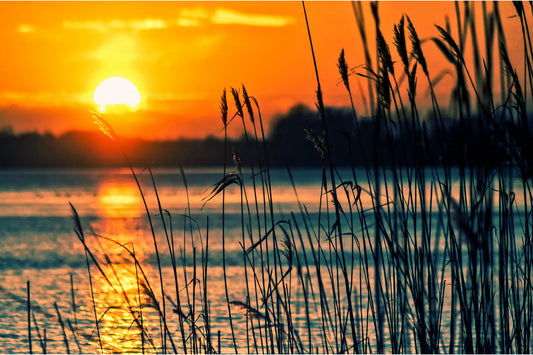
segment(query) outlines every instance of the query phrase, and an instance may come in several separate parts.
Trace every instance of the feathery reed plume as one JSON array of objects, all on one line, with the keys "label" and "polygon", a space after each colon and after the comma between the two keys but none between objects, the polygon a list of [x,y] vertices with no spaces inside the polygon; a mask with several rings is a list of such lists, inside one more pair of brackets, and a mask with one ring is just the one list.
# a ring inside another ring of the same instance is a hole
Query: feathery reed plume
[{"label": "feathery reed plume", "polygon": [[227,187],[233,184],[235,184],[239,186],[242,186],[242,181],[239,175],[231,173],[224,176],[213,188],[209,194],[209,195],[203,198],[204,202],[204,205],[211,200],[220,193],[224,191]]},{"label": "feathery reed plume", "polygon": [[379,59],[383,66],[386,71],[394,75],[394,67],[392,58],[390,52],[389,47],[384,38],[382,32],[378,29],[376,34],[377,38],[378,53]]},{"label": "feathery reed plume", "polygon": [[256,309],[240,301],[230,301],[229,304],[235,306],[239,307],[242,309],[250,316],[257,319],[264,320],[268,321],[268,318],[266,316]]},{"label": "feathery reed plume", "polygon": [[293,245],[289,236],[287,233],[284,233],[284,237],[285,236],[282,240],[282,244],[284,248],[282,250],[282,254],[286,257],[289,268],[292,268],[293,261],[294,255],[294,250]]},{"label": "feathery reed plume", "polygon": [[378,104],[379,102],[378,108],[383,108],[388,111],[390,110],[391,102],[390,84],[389,73],[394,74],[394,70],[392,58],[390,54],[389,48],[381,32],[378,27],[376,35],[378,56],[380,66],[379,67],[379,74],[377,79]]},{"label": "feathery reed plume", "polygon": [[349,76],[348,71],[348,65],[345,59],[345,56],[344,49],[342,49],[338,59],[337,67],[338,67],[341,77],[346,88],[348,92],[350,92],[350,88],[348,76]]},{"label": "feathery reed plume", "polygon": [[146,297],[144,302],[140,304],[141,309],[142,308],[151,308],[155,310],[159,310],[160,308],[159,303],[155,294],[151,287],[149,287],[146,281],[147,280],[140,279],[139,282],[140,293]]},{"label": "feathery reed plume", "polygon": [[[432,38],[433,41],[449,61],[454,64],[462,64],[464,61],[462,54],[462,52],[450,33],[440,26],[436,25],[435,26],[440,33],[441,39],[437,38]],[[446,47],[442,41],[443,40],[450,48]]]},{"label": "feathery reed plume", "polygon": [[247,109],[252,124],[254,124],[254,114],[250,98],[244,85],[242,85],[242,93],[245,105]]},{"label": "feathery reed plume", "polygon": [[406,16],[408,23],[408,29],[410,33],[410,39],[412,44],[413,54],[415,58],[421,66],[423,71],[426,76],[430,76],[429,75],[427,64],[421,48],[421,42],[415,29],[413,24],[408,16]]},{"label": "feathery reed plume", "polygon": [[409,63],[409,58],[407,49],[405,33],[404,17],[403,14],[398,25],[394,25],[394,44],[396,48],[402,62],[405,71],[408,75]]},{"label": "feathery reed plume", "polygon": [[234,98],[235,104],[237,111],[237,113],[236,114],[242,118],[243,116],[243,112],[242,103],[241,103],[239,94],[238,90],[232,87],[231,90],[232,94]]},{"label": "feathery reed plume", "polygon": [[103,118],[99,113],[93,111],[92,116],[94,121],[93,122],[97,127],[100,131],[110,138],[113,141],[117,142],[118,138],[110,124],[106,121]]},{"label": "feathery reed plume", "polygon": [[[342,49],[338,59],[337,67],[338,67],[341,78],[344,84],[349,96],[354,120],[354,127],[356,131],[356,136],[359,135],[359,128],[358,117],[356,112],[354,103],[349,82],[349,72],[348,65],[345,59],[344,49]],[[350,156],[353,156],[352,150],[350,147]],[[348,137],[348,142],[351,144],[349,135]]]},{"label": "feathery reed plume", "polygon": [[503,45],[501,47],[500,54],[504,64],[504,68],[503,69],[507,76],[511,77],[512,81],[511,86],[514,86],[516,91],[515,98],[519,100],[523,99],[522,91],[520,83],[516,70],[511,63],[509,56],[507,51]]},{"label": "feathery reed plume", "polygon": [[225,127],[227,126],[228,118],[228,108],[226,94],[226,89],[224,89],[222,94],[221,97],[221,101],[219,106],[220,108],[221,114],[221,118],[223,123]]},{"label": "feathery reed plume", "polygon": [[233,156],[233,161],[237,170],[240,171],[241,171],[241,167],[242,167],[241,163],[241,159],[235,147],[233,145],[233,153],[232,158]]},{"label": "feathery reed plume", "polygon": [[306,139],[311,142],[312,142],[314,147],[321,155],[322,159],[324,159],[327,157],[328,153],[326,145],[325,138],[323,135],[319,135],[314,132],[311,130],[306,128],[304,130],[306,134]]}]

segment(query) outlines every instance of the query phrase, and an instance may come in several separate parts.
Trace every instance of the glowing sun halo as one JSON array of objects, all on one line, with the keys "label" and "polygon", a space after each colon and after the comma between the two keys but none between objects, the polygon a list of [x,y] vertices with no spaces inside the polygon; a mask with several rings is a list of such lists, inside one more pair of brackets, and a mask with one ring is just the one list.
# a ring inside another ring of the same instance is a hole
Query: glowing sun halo
[{"label": "glowing sun halo", "polygon": [[106,79],[99,84],[95,90],[93,98],[95,103],[100,106],[100,110],[104,111],[107,105],[127,105],[134,108],[140,103],[140,94],[137,88],[133,83],[126,79],[121,77],[112,77],[107,79]]}]

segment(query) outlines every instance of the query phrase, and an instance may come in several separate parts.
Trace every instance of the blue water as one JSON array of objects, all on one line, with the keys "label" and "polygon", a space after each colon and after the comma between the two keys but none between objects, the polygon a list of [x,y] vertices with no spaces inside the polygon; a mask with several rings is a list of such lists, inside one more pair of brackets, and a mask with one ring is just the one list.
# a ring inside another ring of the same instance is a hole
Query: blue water
[{"label": "blue water", "polygon": [[[84,231],[94,250],[100,250],[95,235],[104,236],[128,245],[134,245],[143,262],[157,281],[157,259],[147,214],[137,185],[129,169],[41,169],[37,170],[0,170],[0,320],[0,353],[29,352],[27,325],[27,282],[30,282],[32,305],[41,336],[46,328],[47,352],[66,352],[54,305],[55,301],[66,318],[73,322],[75,317],[86,326],[85,332],[95,329],[89,305],[90,295],[85,251],[75,232],[70,203],[75,207],[80,217]],[[223,175],[222,168],[185,169],[187,188],[179,169],[162,169],[152,172],[162,206],[173,218],[167,221],[167,228],[172,228],[177,250],[191,252],[193,244],[200,250],[205,248],[209,230],[209,264],[214,282],[220,282],[222,254],[221,233],[221,194],[206,202],[213,188]],[[242,249],[239,244],[241,232],[241,194],[236,185],[226,190],[225,224],[228,274],[235,278],[233,285],[242,284],[242,276],[237,266],[242,264]],[[147,170],[135,169],[154,226],[166,282],[172,287],[172,268],[152,180]],[[287,173],[283,170],[273,170],[271,175],[276,211],[280,217],[289,217],[288,212],[299,209]],[[313,196],[320,195],[320,171],[298,170],[293,173],[301,197],[313,209]],[[124,258],[124,250],[116,245],[105,245],[104,249],[111,257]],[[43,351],[37,335],[36,325],[32,320],[33,350]],[[94,352],[99,348],[93,337],[80,349],[85,352]],[[83,307],[74,312],[72,307],[71,276],[76,296]],[[235,300],[240,298],[240,288],[234,286],[233,291]],[[132,348],[123,347],[121,351],[140,351],[134,344]],[[251,186],[252,180],[248,171],[244,183]],[[192,231],[193,238],[183,238],[185,227],[187,236]],[[183,264],[192,265],[193,261],[190,257]],[[264,210],[261,197],[257,208]],[[71,347],[75,344],[70,333]],[[84,333],[80,329],[81,344]]]},{"label": "blue water", "polygon": [[[65,325],[70,352],[99,352],[85,248],[76,234],[71,203],[79,215],[88,247],[105,267],[112,286],[91,266],[92,284],[106,352],[141,352],[143,346],[132,326],[131,316],[123,305],[122,288],[133,300],[139,293],[135,267],[127,250],[134,251],[157,295],[161,294],[158,263],[162,266],[163,284],[166,296],[175,302],[176,291],[169,248],[176,250],[181,297],[193,298],[201,306],[203,281],[207,283],[213,338],[221,332],[220,348],[224,352],[233,352],[232,338],[228,326],[228,309],[224,289],[222,264],[225,260],[230,301],[245,302],[246,280],[242,266],[244,261],[242,251],[267,233],[269,207],[265,208],[262,185],[266,183],[265,175],[255,175],[257,187],[254,194],[252,172],[246,171],[242,180],[246,195],[233,183],[225,192],[224,221],[222,217],[222,194],[212,197],[211,193],[224,174],[221,168],[198,169],[186,169],[183,176],[179,169],[160,169],[153,172],[156,191],[148,170],[136,169],[139,185],[148,206],[144,206],[139,189],[129,169],[76,169],[2,170],[0,176],[0,353],[25,353],[29,352],[27,308],[27,287],[29,281],[32,310],[32,351],[42,352],[45,329],[47,352],[63,353],[67,351],[54,303],[56,303]],[[309,246],[306,227],[324,243],[324,250],[336,244],[327,239],[328,214],[318,211],[332,211],[331,197],[321,190],[321,170],[299,169],[292,171],[295,189],[286,170],[280,169],[271,171],[272,197],[276,223],[282,221],[281,226],[299,226],[304,237],[303,245]],[[302,341],[306,343],[305,305],[301,287],[294,273],[293,316],[302,333]],[[233,306],[233,320],[240,350],[248,352],[246,313]],[[158,317],[153,308],[146,306],[143,310],[147,328],[153,331],[153,351],[160,352],[165,340],[160,338]],[[361,203],[372,223],[372,201],[368,196],[369,185],[362,184]],[[345,258],[357,264],[360,260],[357,245],[346,245]],[[199,269],[203,256],[209,268],[207,281],[198,276]],[[190,287],[195,274],[199,280],[195,295],[188,294],[184,287],[187,282]],[[311,252],[303,256],[301,243],[297,241],[293,256],[312,258]],[[434,221],[438,221],[438,203],[433,201],[431,213]],[[169,327],[175,339],[179,339],[177,320]],[[356,236],[363,227],[356,217],[352,227]],[[444,306],[443,327],[450,327],[446,320],[451,308]],[[322,254],[320,264],[328,266],[331,255]],[[280,258],[281,270],[288,270],[288,259]],[[226,259],[223,259],[222,230],[224,224]],[[350,208],[345,197],[340,194],[339,198],[346,211]],[[350,169],[339,172],[346,179],[353,178]],[[432,227],[432,235],[439,236],[440,230],[437,222]],[[367,176],[363,170],[357,170],[357,177],[364,181]],[[161,220],[156,192],[159,196],[165,224]],[[518,232],[523,224],[518,216],[515,222]],[[254,284],[253,275],[248,274],[248,284]],[[166,235],[172,235],[173,245],[169,245]],[[166,306],[171,315],[173,306],[169,301]],[[428,194],[434,186],[428,178]],[[322,316],[317,307],[315,321]],[[148,217],[154,229],[155,245]],[[242,202],[251,210],[241,210]],[[386,194],[382,191],[382,202],[386,202]],[[360,274],[355,276],[357,282],[362,281]],[[352,222],[343,221],[344,228]],[[161,258],[157,259],[156,244]],[[66,325],[70,320],[73,331]],[[318,229],[319,217],[323,227]],[[436,251],[445,247],[437,245]],[[372,339],[372,328],[368,335]]]}]

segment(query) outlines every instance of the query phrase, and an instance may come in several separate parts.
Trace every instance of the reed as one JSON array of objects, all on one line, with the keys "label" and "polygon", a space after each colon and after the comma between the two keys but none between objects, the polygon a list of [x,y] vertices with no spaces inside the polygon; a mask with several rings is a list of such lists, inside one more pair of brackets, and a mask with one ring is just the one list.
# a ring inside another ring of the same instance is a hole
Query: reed
[{"label": "reed", "polygon": [[[148,170],[157,208],[150,211],[140,179],[126,156],[145,208],[157,260],[157,280],[153,283],[133,248],[101,236],[86,237],[79,216],[72,205],[76,233],[85,251],[97,345],[103,353],[106,347],[99,325],[108,310],[98,313],[92,279],[98,275],[108,284],[131,318],[142,342],[140,351],[198,353],[242,352],[269,353],[425,353],[532,352],[533,294],[530,271],[533,265],[531,168],[532,136],[528,114],[533,96],[533,53],[526,10],[522,3],[514,3],[522,31],[524,74],[522,79],[510,58],[498,3],[481,5],[483,28],[476,28],[475,4],[456,2],[456,30],[449,21],[435,28],[438,37],[422,40],[409,16],[402,16],[394,29],[392,48],[381,31],[378,2],[370,3],[374,30],[367,29],[361,2],[352,4],[363,47],[365,67],[356,74],[368,85],[374,145],[364,147],[361,132],[362,121],[352,98],[353,73],[343,50],[336,65],[352,106],[353,130],[344,133],[349,149],[340,153],[333,150],[331,138],[335,131],[325,105],[305,3],[302,3],[316,79],[317,111],[323,125],[320,132],[307,132],[311,141],[322,154],[321,187],[317,194],[318,211],[311,211],[300,201],[292,167],[286,167],[299,210],[282,215],[275,208],[267,145],[259,103],[243,89],[230,88],[234,103],[230,108],[224,89],[219,107],[226,141],[222,176],[205,197],[205,204],[220,202],[224,315],[212,313],[211,280],[210,218],[206,220],[205,243],[200,226],[191,213],[186,175],[181,171],[186,192],[182,246],[177,241],[173,226],[176,218],[164,208],[164,196],[159,196],[156,177]],[[239,298],[231,298],[227,249],[228,195],[230,188],[239,193],[240,268],[245,282]],[[436,96],[439,75],[433,72],[426,59],[427,46],[435,46],[449,66],[455,82],[450,93],[451,106],[445,109]],[[136,296],[127,293],[108,253],[94,250],[93,243],[110,242],[119,247],[134,267],[137,283]],[[246,146],[234,146],[226,134],[229,124],[242,124]],[[163,258],[171,263],[173,294],[164,291]],[[420,85],[427,86],[431,106],[426,114],[421,106]],[[74,289],[71,285],[74,327],[67,321],[74,336],[79,330]],[[349,155],[353,164],[345,170],[335,164],[335,154]],[[97,120],[103,132],[118,143],[116,135],[102,118]],[[159,340],[148,320],[148,309],[157,314]],[[158,245],[156,231],[159,224],[168,256]],[[219,330],[213,326],[213,317],[223,318],[228,327]],[[30,299],[28,283],[28,337],[31,345]],[[374,33],[376,45],[375,62],[368,43]],[[490,152],[492,159],[483,160],[478,149]],[[43,352],[47,349],[34,320]],[[355,166],[355,157],[361,154],[363,166]],[[500,96],[493,88],[498,78],[501,86]]]},{"label": "reed", "polygon": [[33,352],[32,344],[31,319],[31,300],[30,285],[30,281],[27,281],[27,319],[28,335],[29,349],[29,353],[32,354]]},{"label": "reed", "polygon": [[68,339],[65,329],[64,323],[62,319],[61,314],[57,305],[58,304],[54,302],[54,307],[56,310],[59,324],[60,324],[63,336],[64,342],[66,349],[66,353],[69,354],[70,354],[69,342]]}]

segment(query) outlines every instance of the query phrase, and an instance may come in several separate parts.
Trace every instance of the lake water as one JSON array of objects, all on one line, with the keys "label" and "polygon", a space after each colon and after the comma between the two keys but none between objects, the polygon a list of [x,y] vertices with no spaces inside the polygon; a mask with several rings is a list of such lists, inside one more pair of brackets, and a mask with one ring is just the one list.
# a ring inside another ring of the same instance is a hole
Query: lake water
[{"label": "lake water", "polygon": [[[27,311],[27,281],[30,281],[31,297],[37,324],[43,338],[45,328],[48,352],[66,352],[54,302],[58,305],[66,325],[66,319],[75,322],[72,307],[71,276],[74,290],[81,350],[88,353],[98,350],[97,344],[91,334],[94,330],[90,292],[84,248],[74,231],[70,202],[76,207],[87,235],[101,235],[122,243],[133,243],[138,258],[143,261],[148,274],[157,281],[157,266],[153,240],[143,204],[136,184],[129,169],[49,170],[0,170],[0,288],[0,353],[28,352]],[[223,175],[222,168],[186,170],[188,200],[182,175],[178,169],[156,170],[154,175],[163,208],[171,213],[177,247],[186,250],[191,243],[181,243],[186,219],[182,217],[190,207],[190,215],[195,219],[194,234],[200,248],[207,231],[207,216],[209,216],[209,279],[215,287],[209,289],[209,298],[226,300],[220,282],[222,278],[221,257],[221,198],[217,197],[205,204],[210,191]],[[235,235],[241,236],[239,189],[227,189],[226,199],[227,273],[230,280],[230,299],[244,301],[241,296],[243,281],[238,265],[242,265],[241,248]],[[173,276],[154,192],[148,170],[138,170],[138,176],[153,218],[161,254],[166,257],[163,261],[163,271],[170,290],[173,285]],[[139,351],[137,341],[118,343],[131,329],[130,318],[123,320],[114,320],[103,326],[110,351]],[[277,211],[289,212],[297,209],[286,171],[273,171],[273,193]],[[304,199],[320,193],[320,171],[297,170],[295,174],[299,192]],[[97,274],[94,286],[97,299],[103,310],[119,298]],[[105,245],[105,251],[114,258],[126,253],[116,245]],[[114,259],[119,272],[124,272],[120,282],[132,281],[132,275]],[[41,350],[35,328],[32,345],[34,350]],[[97,249],[105,242],[93,238],[89,243]],[[214,321],[213,329],[223,330],[228,326]],[[212,301],[213,315],[219,313]],[[69,339],[73,348],[75,343],[70,333]],[[314,202],[302,200],[312,208]],[[221,336],[224,340],[227,336],[225,331]],[[177,331],[175,323],[171,332]]]},{"label": "lake water", "polygon": [[[138,282],[142,268],[156,297],[160,300],[161,288],[153,237],[140,193],[130,171],[126,169],[53,170],[3,170],[0,175],[0,353],[25,353],[29,352],[27,310],[27,287],[29,281],[32,309],[32,351],[42,352],[42,342],[46,336],[46,351],[54,353],[67,352],[59,315],[64,325],[70,352],[99,352],[98,331],[103,342],[104,352],[160,352],[163,345],[172,350],[171,342],[161,335],[159,318],[149,295],[148,286]],[[186,189],[181,171],[174,169],[154,169],[154,178],[162,206],[170,215],[164,214],[168,234],[171,228],[175,245],[168,245],[149,171],[136,169],[150,212],[159,253],[169,331],[179,352],[183,351],[178,318],[174,313],[177,292],[182,301],[194,305],[198,324],[205,320],[198,316],[207,292],[213,346],[223,352],[233,352],[233,338],[229,327],[228,300],[239,350],[245,352],[270,350],[262,341],[267,328],[253,330],[258,334],[255,344],[250,344],[249,318],[265,316],[244,309],[247,285],[262,284],[251,274],[244,274],[243,263],[243,251],[267,232],[264,227],[269,221],[242,220],[241,199],[248,199],[252,217],[265,217],[262,189],[250,190],[243,196],[235,184],[226,190],[224,215],[222,219],[222,193],[207,201],[211,191],[224,174],[221,168],[185,169]],[[293,174],[298,200],[285,170],[271,170],[272,197],[276,221],[298,220],[303,228],[299,202],[306,209],[310,221],[316,224],[319,209],[323,209],[331,202],[320,198],[322,173],[318,170],[296,169]],[[331,331],[330,339],[335,339],[334,329],[321,330],[321,321],[314,317],[315,324],[307,325],[305,297],[296,273],[292,273],[294,289],[289,290],[295,329],[300,330],[302,343],[305,347],[309,340],[308,327],[314,329],[311,338]],[[86,253],[82,243],[75,234],[70,201],[80,216],[88,247],[105,267],[107,281],[93,265],[91,281],[88,275]],[[139,335],[131,315],[140,313],[148,333],[144,338]],[[175,250],[177,256],[179,291],[176,287],[169,248]],[[228,298],[225,293],[224,282],[222,231],[223,222],[225,233],[225,256]],[[364,185],[361,197],[363,210],[371,208],[371,198],[366,197]],[[207,277],[201,276],[203,251],[208,252],[206,259],[208,267]],[[347,256],[355,261],[355,246],[345,246]],[[318,343],[313,350],[335,349],[334,345]],[[282,272],[289,270],[286,260],[271,260],[271,264],[280,262]],[[124,246],[134,253],[141,266],[136,267]],[[93,297],[99,320],[99,330],[95,326]],[[248,186],[253,185],[249,173],[243,182]],[[244,226],[244,235],[253,234],[252,240],[242,239]],[[325,292],[335,292],[330,285],[324,285]],[[443,318],[450,315],[450,306],[446,306]],[[363,275],[355,275],[354,279],[359,283]],[[358,294],[366,298],[364,286]],[[132,304],[125,305],[124,293]],[[355,222],[353,229],[358,230],[362,227]],[[371,339],[373,332],[371,328],[367,333]],[[349,170],[340,172],[350,177]],[[437,234],[439,227],[431,226]],[[249,304],[260,304],[256,299]],[[325,272],[338,272],[325,268]],[[291,348],[279,349],[286,352]]]}]

